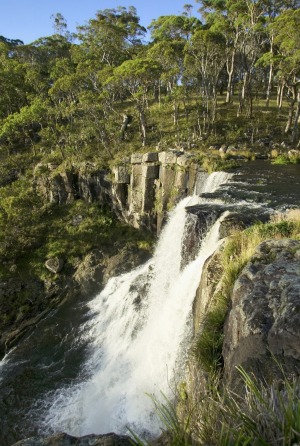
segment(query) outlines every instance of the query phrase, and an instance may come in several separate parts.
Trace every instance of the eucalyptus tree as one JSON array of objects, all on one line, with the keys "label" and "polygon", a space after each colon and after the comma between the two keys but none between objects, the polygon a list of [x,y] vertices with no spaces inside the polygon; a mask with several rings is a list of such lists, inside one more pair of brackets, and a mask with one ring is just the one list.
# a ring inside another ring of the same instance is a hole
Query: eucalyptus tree
[{"label": "eucalyptus tree", "polygon": [[166,88],[167,93],[171,94],[174,87],[178,85],[179,80],[182,76],[183,69],[184,49],[185,43],[190,40],[191,37],[196,30],[201,28],[201,22],[197,19],[193,17],[188,17],[184,15],[170,15],[166,16],[161,16],[151,22],[150,26],[148,28],[151,32],[152,43],[148,52],[148,57],[156,59],[161,63],[163,70],[162,81]]},{"label": "eucalyptus tree", "polygon": [[177,126],[178,118],[178,107],[182,89],[178,87],[182,82],[184,67],[184,48],[187,41],[189,41],[194,32],[202,26],[200,21],[196,18],[190,15],[191,5],[185,5],[186,14],[176,15],[161,16],[151,22],[149,28],[151,32],[151,36],[153,43],[147,53],[149,57],[159,61],[162,67],[162,73],[159,82],[159,100],[160,96],[161,86],[165,90],[168,96],[168,101],[171,100],[173,109],[173,121],[175,126]]},{"label": "eucalyptus tree", "polygon": [[28,45],[25,45],[19,49],[19,58],[24,63],[26,88],[27,88],[29,100],[33,99],[36,95],[47,99],[49,89],[53,84],[56,78],[52,78],[53,70],[59,59],[70,59],[70,52],[72,45],[70,41],[64,36],[57,34],[40,38]]},{"label": "eucalyptus tree", "polygon": [[24,88],[25,80],[25,72],[23,64],[19,60],[15,51],[13,50],[10,42],[3,38],[0,42],[0,88],[1,92],[0,97],[0,119],[6,117],[10,114],[19,111],[21,107],[27,104],[26,89]]},{"label": "eucalyptus tree", "polygon": [[141,133],[142,145],[146,144],[147,131],[146,124],[146,111],[148,107],[148,96],[150,88],[160,76],[161,72],[161,65],[155,60],[141,58],[137,58],[132,60],[128,60],[124,62],[119,66],[114,69],[113,76],[107,80],[106,87],[117,91],[121,99],[129,98],[134,104],[138,114]]},{"label": "eucalyptus tree", "polygon": [[189,40],[195,31],[201,27],[201,22],[197,18],[185,15],[173,15],[161,16],[151,22],[148,28],[151,33],[151,37],[154,42],[160,41],[171,40]]},{"label": "eucalyptus tree", "polygon": [[62,14],[58,12],[58,13],[51,15],[51,19],[53,19],[53,26],[55,33],[55,34],[64,35],[67,31],[67,23],[65,19]]},{"label": "eucalyptus tree", "polygon": [[48,107],[46,102],[37,97],[31,104],[23,107],[17,112],[10,114],[3,122],[0,131],[0,139],[9,147],[13,148],[17,147],[24,151],[28,145],[33,148],[34,155],[36,155],[35,150],[35,144],[39,139],[38,133],[42,129],[44,125],[47,125],[47,117]]},{"label": "eucalyptus tree", "polygon": [[142,43],[141,38],[145,35],[146,31],[139,23],[139,19],[135,7],[124,8],[126,7],[119,7],[116,9],[107,9],[98,11],[95,18],[90,20],[88,24],[83,26],[78,27],[78,32],[77,36],[81,44],[81,46],[85,54],[85,58],[95,62],[99,69],[104,65],[117,66],[127,59],[131,59],[137,49]]},{"label": "eucalyptus tree", "polygon": [[211,30],[221,32],[224,37],[226,44],[226,63],[227,81],[225,104],[231,103],[232,99],[234,84],[234,79],[238,77],[238,69],[237,65],[240,45],[243,38],[243,30],[241,16],[245,11],[245,4],[242,2],[232,2],[225,4],[225,2],[215,4],[215,12],[207,14],[207,19],[210,26]]},{"label": "eucalyptus tree", "polygon": [[278,53],[274,58],[274,63],[278,69],[278,75],[282,80],[288,91],[289,111],[288,118],[285,129],[285,133],[291,132],[293,142],[298,136],[298,129],[300,114],[300,9],[293,10],[289,9],[283,11],[274,21],[272,28],[274,35],[274,40],[278,47]]},{"label": "eucalyptus tree", "polygon": [[205,29],[195,32],[191,39],[186,45],[185,52],[186,52],[185,63],[186,69],[193,75],[199,78],[201,87],[201,96],[203,97],[205,118],[208,120],[208,123],[213,123],[215,119],[217,100],[217,87],[219,78],[226,61],[226,44],[224,36],[220,33]]},{"label": "eucalyptus tree", "polygon": [[206,25],[213,31],[221,32],[224,37],[226,44],[226,64],[227,78],[226,99],[226,103],[230,103],[232,99],[234,78],[238,76],[238,59],[239,47],[243,39],[243,32],[241,16],[246,13],[246,6],[244,1],[238,0],[197,0],[201,5],[200,10],[206,21]]},{"label": "eucalyptus tree", "polygon": [[157,87],[159,105],[161,102],[161,91],[165,90],[168,96],[167,101],[172,101],[173,113],[173,118],[174,126],[177,126],[178,118],[178,102],[180,98],[178,94],[179,92],[179,84],[182,78],[184,67],[183,68],[184,48],[184,43],[180,40],[161,40],[163,41],[158,41],[151,46],[147,53],[148,57],[153,60],[155,60],[160,63],[162,69],[160,78],[157,79]]},{"label": "eucalyptus tree", "polygon": [[[276,56],[277,50],[277,46],[274,41],[273,24],[276,18],[283,12],[287,10],[294,10],[300,7],[300,0],[260,0],[259,3],[265,17],[266,29],[266,34],[268,42],[268,48],[258,61],[258,64],[268,68],[268,75],[266,91],[266,105],[269,106],[269,102],[270,100],[272,87],[274,80],[274,56]],[[284,83],[279,82],[278,88],[277,103],[281,109],[284,87]]]}]

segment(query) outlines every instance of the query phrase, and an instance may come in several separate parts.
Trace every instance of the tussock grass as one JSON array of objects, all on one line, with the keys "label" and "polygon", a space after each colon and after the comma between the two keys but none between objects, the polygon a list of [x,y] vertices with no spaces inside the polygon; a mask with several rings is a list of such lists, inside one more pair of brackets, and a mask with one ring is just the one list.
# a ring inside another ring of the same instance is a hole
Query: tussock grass
[{"label": "tussock grass", "polygon": [[220,401],[220,411],[222,415],[222,431],[220,441],[216,444],[232,446],[246,445],[265,446],[290,446],[299,444],[300,438],[300,382],[299,378],[295,378],[290,381],[285,378],[282,380],[273,382],[269,387],[260,382],[240,368],[239,370],[244,380],[245,392],[245,397],[240,397],[226,390]]},{"label": "tussock grass", "polygon": [[[179,417],[176,408],[176,402],[171,402],[163,394],[161,399],[151,396],[157,414],[164,426],[162,438],[154,443],[174,446],[298,446],[300,439],[300,380],[296,377],[289,381],[285,376],[282,380],[274,381],[271,386],[267,386],[240,368],[238,368],[244,383],[244,395],[240,396],[227,389],[220,389],[219,377],[215,377],[206,393],[201,395],[198,401],[191,402],[187,399],[184,417]],[[153,443],[145,442],[133,434],[135,440],[134,444],[143,445]]]}]

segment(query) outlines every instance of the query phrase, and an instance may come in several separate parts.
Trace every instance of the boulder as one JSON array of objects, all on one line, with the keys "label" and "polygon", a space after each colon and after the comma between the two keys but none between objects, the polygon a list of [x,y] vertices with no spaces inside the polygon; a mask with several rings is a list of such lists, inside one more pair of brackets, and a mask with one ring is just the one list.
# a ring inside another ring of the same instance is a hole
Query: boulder
[{"label": "boulder", "polygon": [[64,263],[62,259],[58,257],[48,259],[45,263],[45,267],[51,272],[55,274],[59,273],[62,269],[64,265]]},{"label": "boulder", "polygon": [[232,297],[232,307],[225,326],[223,351],[225,375],[225,382],[236,390],[239,388],[240,378],[235,366],[241,366],[249,373],[254,373],[256,377],[266,382],[270,382],[276,378],[282,377],[282,372],[276,363],[280,364],[286,376],[298,375],[300,370],[300,241],[292,240],[269,240],[260,244],[250,261],[243,270],[235,284]]},{"label": "boulder", "polygon": [[149,259],[150,255],[149,251],[137,248],[134,244],[129,243],[125,246],[121,246],[116,255],[106,258],[103,264],[105,268],[103,271],[103,277],[105,283],[110,277],[119,275],[127,272],[139,265],[145,262]]},{"label": "boulder", "polygon": [[292,149],[288,151],[288,156],[291,158],[296,157],[300,157],[300,150]]}]

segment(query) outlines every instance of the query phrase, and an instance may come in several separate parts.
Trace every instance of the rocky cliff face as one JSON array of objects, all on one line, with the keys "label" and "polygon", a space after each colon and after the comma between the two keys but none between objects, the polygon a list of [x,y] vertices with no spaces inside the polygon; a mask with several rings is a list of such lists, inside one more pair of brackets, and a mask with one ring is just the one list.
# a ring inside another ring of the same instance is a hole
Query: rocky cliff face
[{"label": "rocky cliff face", "polygon": [[72,203],[75,199],[81,198],[88,202],[99,201],[105,203],[110,201],[110,182],[105,178],[109,171],[101,169],[97,169],[92,163],[84,163],[76,167],[74,166],[64,170],[60,170],[59,166],[53,163],[49,163],[45,165],[38,164],[35,169],[36,181],[41,192],[49,202],[61,205],[68,203]]},{"label": "rocky cliff face", "polygon": [[259,379],[269,382],[275,377],[281,376],[281,371],[278,366],[279,363],[288,377],[299,373],[300,367],[300,242],[293,240],[269,240],[259,245],[254,255],[237,280],[234,287],[232,299],[232,306],[225,326],[223,351],[226,382],[236,388],[238,378],[235,366],[240,365],[248,372],[253,372]]},{"label": "rocky cliff face", "polygon": [[[237,392],[241,389],[241,377],[236,367],[241,365],[248,373],[252,373],[260,380],[269,384],[275,379],[282,378],[282,370],[287,378],[299,375],[300,365],[300,242],[295,240],[266,240],[258,246],[255,253],[241,273],[235,284],[224,330],[223,357],[224,363],[223,384]],[[220,265],[220,252],[216,252],[205,264],[193,308],[194,322],[194,334],[201,332],[202,322],[212,303],[215,295],[218,291],[219,283],[222,273]],[[197,394],[204,393],[208,375],[195,362],[192,357],[188,365],[188,392],[197,402]]]},{"label": "rocky cliff face", "polygon": [[193,156],[181,152],[170,151],[166,152],[152,152],[141,154],[133,154],[130,159],[125,159],[121,164],[114,167],[111,172],[104,170],[97,170],[92,164],[86,164],[73,168],[68,171],[59,171],[58,166],[50,163],[46,166],[37,165],[36,170],[37,183],[48,201],[59,204],[69,203],[79,198],[83,199],[89,202],[96,201],[109,204],[117,215],[127,223],[137,228],[145,227],[153,231],[160,230],[168,210],[182,198],[193,193],[196,183],[197,175],[202,171],[203,181],[207,178],[207,173],[201,170]]},{"label": "rocky cliff face", "polygon": [[193,193],[195,187],[197,174],[201,170],[191,155],[175,152],[153,152],[144,154],[135,154],[131,156],[130,163],[115,167],[114,172],[114,179],[112,185],[114,207],[123,217],[127,222],[135,227],[146,227],[151,230],[160,230],[165,218],[167,211],[177,202],[182,198]]}]

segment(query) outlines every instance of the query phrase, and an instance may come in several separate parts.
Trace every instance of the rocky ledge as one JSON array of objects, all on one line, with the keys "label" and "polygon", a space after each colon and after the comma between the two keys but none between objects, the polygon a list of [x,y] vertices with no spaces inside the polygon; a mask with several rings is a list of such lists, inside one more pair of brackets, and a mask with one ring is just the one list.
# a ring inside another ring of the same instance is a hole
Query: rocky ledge
[{"label": "rocky ledge", "polygon": [[89,435],[81,437],[74,437],[69,435],[65,433],[58,433],[46,438],[37,437],[33,437],[19,441],[12,446],[132,446],[132,441],[129,437],[117,435],[113,433],[109,433],[104,435]]}]

